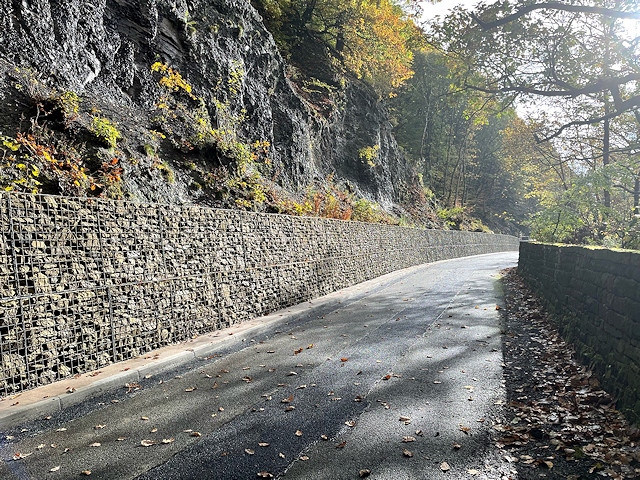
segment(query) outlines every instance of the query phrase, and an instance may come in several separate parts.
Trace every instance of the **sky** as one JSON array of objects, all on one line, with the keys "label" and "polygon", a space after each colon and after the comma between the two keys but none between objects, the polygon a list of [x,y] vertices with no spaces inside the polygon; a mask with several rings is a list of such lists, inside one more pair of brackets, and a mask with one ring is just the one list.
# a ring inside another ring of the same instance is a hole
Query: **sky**
[{"label": "sky", "polygon": [[426,20],[430,19],[438,15],[444,17],[450,9],[458,5],[461,5],[467,8],[471,7],[478,3],[481,0],[442,0],[436,3],[426,2],[421,2],[424,13],[422,18]]}]

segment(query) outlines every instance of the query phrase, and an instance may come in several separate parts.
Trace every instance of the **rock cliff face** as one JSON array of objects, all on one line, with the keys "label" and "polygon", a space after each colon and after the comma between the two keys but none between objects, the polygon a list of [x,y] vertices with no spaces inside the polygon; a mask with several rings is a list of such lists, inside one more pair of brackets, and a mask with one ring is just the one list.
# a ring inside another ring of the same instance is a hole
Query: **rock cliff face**
[{"label": "rock cliff face", "polygon": [[[226,156],[206,142],[197,145],[199,126],[209,124],[220,131],[233,130],[233,138],[262,143],[268,162],[262,173],[289,191],[297,191],[334,173],[337,180],[348,182],[353,190],[386,206],[398,201],[400,190],[411,175],[393,137],[386,113],[368,87],[354,80],[333,93],[327,109],[316,108],[290,80],[293,71],[282,59],[271,36],[249,2],[241,0],[63,0],[0,0],[0,57],[2,70],[0,135],[14,135],[33,114],[34,91],[75,92],[83,100],[77,117],[58,128],[63,136],[80,138],[85,149],[94,150],[103,161],[111,154],[103,145],[92,145],[92,115],[108,118],[116,125],[122,138],[117,143],[124,193],[141,200],[186,203],[206,201],[207,189],[201,186],[211,167],[227,163]],[[364,161],[357,153],[363,148],[378,145],[375,161]],[[25,76],[33,76],[38,82],[26,86]]]}]

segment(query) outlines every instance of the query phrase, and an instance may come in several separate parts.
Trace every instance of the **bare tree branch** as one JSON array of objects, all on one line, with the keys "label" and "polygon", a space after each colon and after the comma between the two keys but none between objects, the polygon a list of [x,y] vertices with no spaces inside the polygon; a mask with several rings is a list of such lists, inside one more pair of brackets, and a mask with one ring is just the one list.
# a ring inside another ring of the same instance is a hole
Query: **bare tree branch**
[{"label": "bare tree branch", "polygon": [[500,19],[489,22],[485,22],[472,12],[471,15],[472,19],[484,30],[492,29],[509,23],[533,11],[546,9],[578,13],[596,14],[612,18],[629,19],[640,19],[640,12],[634,11],[623,11],[601,7],[581,5],[574,5],[557,2],[545,2],[524,6],[517,9],[517,11]]}]

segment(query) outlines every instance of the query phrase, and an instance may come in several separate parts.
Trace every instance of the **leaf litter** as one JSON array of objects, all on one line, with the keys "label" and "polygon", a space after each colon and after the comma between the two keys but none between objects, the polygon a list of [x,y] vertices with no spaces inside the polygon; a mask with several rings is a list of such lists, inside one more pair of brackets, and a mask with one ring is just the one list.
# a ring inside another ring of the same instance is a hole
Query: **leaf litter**
[{"label": "leaf litter", "polygon": [[529,290],[514,269],[507,269],[503,278],[506,296],[506,328],[504,338],[504,369],[508,398],[505,423],[493,426],[497,436],[496,445],[518,471],[518,480],[537,479],[542,475],[555,478],[579,479],[586,478],[613,478],[617,480],[640,478],[640,430],[629,423],[615,407],[614,399],[602,388],[598,379],[589,369],[575,360],[574,350],[561,337],[540,300]]}]

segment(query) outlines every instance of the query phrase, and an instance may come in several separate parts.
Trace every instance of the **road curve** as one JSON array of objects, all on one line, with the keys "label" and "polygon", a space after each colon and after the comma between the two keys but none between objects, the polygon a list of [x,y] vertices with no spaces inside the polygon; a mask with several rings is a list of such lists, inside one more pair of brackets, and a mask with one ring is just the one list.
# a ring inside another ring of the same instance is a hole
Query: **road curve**
[{"label": "road curve", "polygon": [[329,296],[292,317],[276,315],[262,327],[244,332],[241,338],[227,339],[214,354],[141,380],[138,387],[109,392],[66,409],[45,421],[39,420],[2,433],[0,475],[2,479],[62,479],[79,478],[108,479],[248,479],[278,477],[289,479],[351,479],[366,475],[378,479],[500,478],[501,464],[488,438],[505,396],[503,385],[499,306],[502,301],[496,280],[500,269],[516,265],[517,251],[462,258],[409,268]]}]

